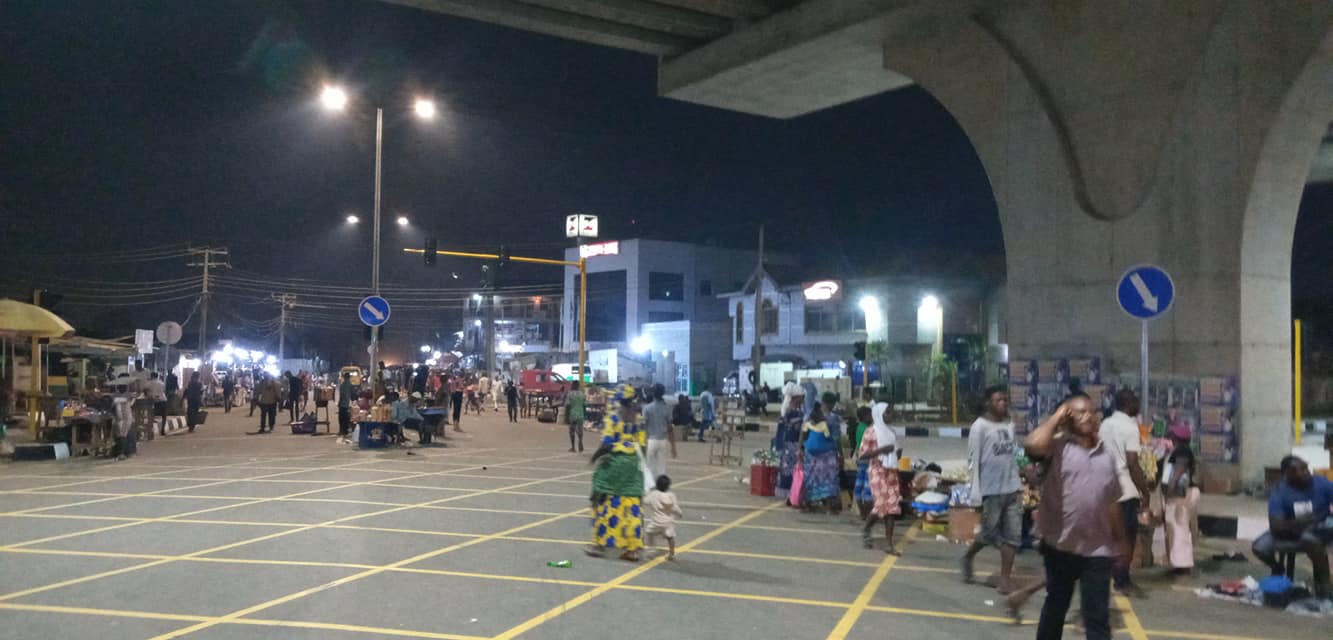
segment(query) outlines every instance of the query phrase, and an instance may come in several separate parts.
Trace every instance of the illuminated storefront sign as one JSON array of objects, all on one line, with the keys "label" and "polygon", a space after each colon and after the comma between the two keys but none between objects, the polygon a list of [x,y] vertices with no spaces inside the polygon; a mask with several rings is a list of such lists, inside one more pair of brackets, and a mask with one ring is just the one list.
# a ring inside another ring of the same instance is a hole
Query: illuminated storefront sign
[{"label": "illuminated storefront sign", "polygon": [[583,245],[579,247],[580,255],[581,258],[587,258],[599,256],[619,255],[619,241],[612,241],[599,243]]},{"label": "illuminated storefront sign", "polygon": [[804,298],[809,301],[827,301],[841,299],[841,282],[830,280],[823,280],[809,283],[806,283],[802,286]]}]

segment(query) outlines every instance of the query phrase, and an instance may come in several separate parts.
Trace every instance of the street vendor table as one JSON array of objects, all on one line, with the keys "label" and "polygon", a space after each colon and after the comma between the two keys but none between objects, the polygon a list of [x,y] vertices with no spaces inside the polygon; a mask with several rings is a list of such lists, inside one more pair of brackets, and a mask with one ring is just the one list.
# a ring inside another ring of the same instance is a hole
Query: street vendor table
[{"label": "street vendor table", "polygon": [[389,422],[381,422],[361,421],[359,425],[359,433],[358,444],[361,449],[374,448],[384,448],[401,438],[401,427],[397,423]]},{"label": "street vendor table", "polygon": [[63,442],[69,445],[71,455],[93,455],[104,456],[110,454],[115,444],[116,438],[114,423],[111,415],[100,412],[85,412],[64,419],[62,426],[41,428],[38,439],[46,443]]}]

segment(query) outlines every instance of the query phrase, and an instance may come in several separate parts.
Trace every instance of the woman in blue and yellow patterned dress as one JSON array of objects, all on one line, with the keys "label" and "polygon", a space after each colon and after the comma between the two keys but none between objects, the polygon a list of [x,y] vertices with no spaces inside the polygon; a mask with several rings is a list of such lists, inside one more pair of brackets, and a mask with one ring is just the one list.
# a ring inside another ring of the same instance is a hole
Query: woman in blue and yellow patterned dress
[{"label": "woman in blue and yellow patterned dress", "polygon": [[612,401],[615,410],[605,416],[602,444],[592,458],[594,465],[592,503],[594,515],[592,544],[585,548],[587,555],[602,556],[608,549],[621,551],[621,560],[639,561],[639,550],[643,547],[641,501],[644,490],[643,475],[636,450],[646,445],[646,437],[636,391],[633,386],[621,384],[617,389]]}]

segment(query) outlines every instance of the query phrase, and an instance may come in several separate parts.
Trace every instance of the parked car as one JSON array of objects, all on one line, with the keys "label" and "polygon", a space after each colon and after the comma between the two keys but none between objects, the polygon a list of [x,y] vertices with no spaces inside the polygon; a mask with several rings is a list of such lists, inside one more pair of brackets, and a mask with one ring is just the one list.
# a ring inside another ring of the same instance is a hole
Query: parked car
[{"label": "parked car", "polygon": [[362,382],[362,372],[361,367],[349,365],[341,368],[337,378],[336,383],[341,383],[343,374],[351,373],[350,381],[353,386],[359,387]]},{"label": "parked car", "polygon": [[562,395],[571,389],[572,381],[561,375],[551,370],[529,369],[521,372],[519,380],[522,388],[525,392],[538,393],[555,396]]}]

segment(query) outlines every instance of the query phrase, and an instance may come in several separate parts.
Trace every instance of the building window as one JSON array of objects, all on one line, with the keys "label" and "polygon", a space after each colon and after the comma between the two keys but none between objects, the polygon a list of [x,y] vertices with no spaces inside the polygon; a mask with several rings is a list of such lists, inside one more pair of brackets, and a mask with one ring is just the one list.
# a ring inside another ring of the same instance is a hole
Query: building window
[{"label": "building window", "polygon": [[[626,340],[627,299],[627,287],[626,270],[590,273],[587,275],[588,289],[587,322],[586,339],[592,342],[617,342]],[[577,304],[574,308],[573,336],[578,337],[577,312]],[[578,300],[580,279],[574,278],[574,300]]]},{"label": "building window", "polygon": [[678,274],[658,272],[649,272],[649,300],[684,301],[684,274]]},{"label": "building window", "polygon": [[773,335],[778,333],[778,310],[775,304],[769,299],[764,299],[761,305],[759,318],[761,335]]},{"label": "building window", "polygon": [[667,322],[684,320],[684,314],[680,312],[649,312],[649,323],[663,322]]},{"label": "building window", "polygon": [[839,318],[838,330],[843,332],[856,331],[864,331],[866,328],[866,321],[865,312],[859,308],[855,307],[847,307],[841,310]]},{"label": "building window", "polygon": [[735,319],[735,343],[739,344],[743,343],[744,337],[744,307],[743,303],[738,302],[736,306]]},{"label": "building window", "polygon": [[702,296],[713,296],[713,288],[710,280],[705,279],[700,281],[699,288],[699,294]]},{"label": "building window", "polygon": [[814,304],[806,303],[804,310],[804,329],[806,334],[817,333],[832,333],[838,331],[838,310],[835,305],[825,304]]}]

